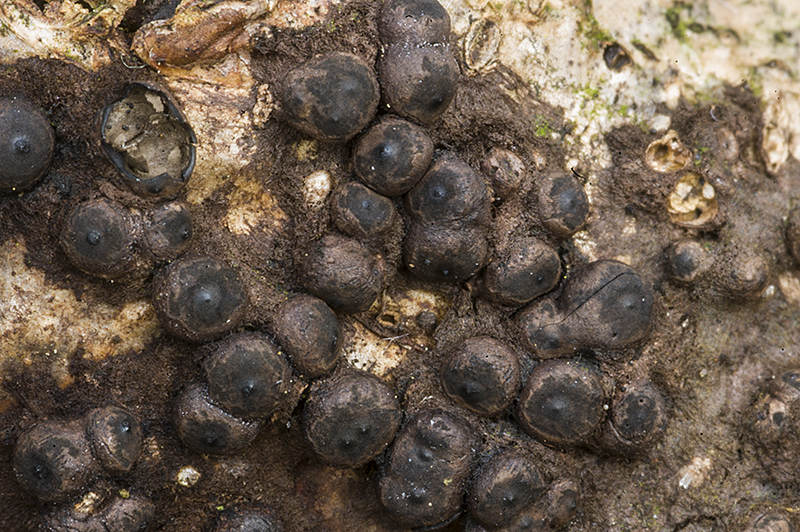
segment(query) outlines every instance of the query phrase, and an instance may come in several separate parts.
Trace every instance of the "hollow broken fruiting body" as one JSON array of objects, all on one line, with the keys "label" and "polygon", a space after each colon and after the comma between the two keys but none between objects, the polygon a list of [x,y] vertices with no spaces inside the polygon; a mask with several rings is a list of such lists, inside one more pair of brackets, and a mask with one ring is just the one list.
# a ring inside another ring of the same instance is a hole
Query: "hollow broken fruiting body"
[{"label": "hollow broken fruiting body", "polygon": [[518,319],[523,343],[542,358],[551,358],[570,353],[582,348],[595,348],[611,350],[632,345],[646,338],[651,330],[654,314],[654,297],[651,289],[632,267],[613,260],[601,260],[589,264],[575,271],[558,297],[535,302],[522,311]]},{"label": "hollow broken fruiting body", "polygon": [[145,83],[132,83],[126,89],[121,99],[111,104],[105,109],[101,126],[101,147],[121,174],[121,182],[135,193],[144,197],[161,197],[172,196],[181,190],[189,180],[195,164],[197,137],[175,102],[164,92]]}]

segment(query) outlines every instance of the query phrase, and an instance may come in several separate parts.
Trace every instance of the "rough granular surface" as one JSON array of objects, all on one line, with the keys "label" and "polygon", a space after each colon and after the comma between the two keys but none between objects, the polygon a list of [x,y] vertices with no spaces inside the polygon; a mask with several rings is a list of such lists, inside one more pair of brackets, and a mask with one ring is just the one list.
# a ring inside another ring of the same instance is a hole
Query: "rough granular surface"
[{"label": "rough granular surface", "polygon": [[[543,530],[691,531],[791,529],[800,523],[796,454],[800,448],[794,378],[800,354],[800,277],[793,210],[800,198],[800,10],[791,0],[689,3],[531,0],[521,2],[441,1],[450,21],[449,38],[438,9],[435,40],[404,29],[402,47],[420,47],[458,66],[457,87],[450,103],[418,124],[433,144],[433,164],[453,157],[476,173],[481,216],[445,217],[463,197],[433,186],[430,193],[445,206],[421,218],[404,190],[388,199],[396,210],[391,227],[361,240],[340,235],[331,216],[331,194],[350,183],[363,183],[354,171],[354,149],[371,125],[389,123],[392,99],[382,98],[371,123],[346,141],[317,140],[294,128],[279,95],[286,76],[314,58],[345,51],[379,75],[386,33],[381,3],[368,0],[184,3],[156,0],[95,3],[20,1],[0,7],[0,99],[17,98],[46,116],[56,135],[52,157],[41,179],[27,191],[0,194],[0,529],[12,532],[81,526],[130,526],[173,532],[220,529],[248,514],[287,532],[401,532],[419,524],[453,532],[487,530],[468,513],[465,496],[497,459],[513,449],[536,473],[537,494],[514,515]],[[230,334],[287,335],[275,312],[294,295],[306,294],[319,278],[372,283],[356,304],[334,309],[336,362],[306,379],[293,365],[291,381],[278,384],[285,397],[268,417],[245,421],[204,395],[218,415],[247,426],[246,442],[224,455],[207,438],[190,448],[176,429],[176,403],[184,390],[208,389],[205,365],[215,348],[201,338],[170,334],[152,305],[157,278],[179,258],[209,256],[234,271],[246,294]],[[136,193],[104,151],[100,126],[105,110],[123,99],[132,82],[170,96],[197,137],[192,175],[165,198]],[[328,467],[309,447],[301,425],[309,394],[327,380],[343,383],[355,367],[380,379],[392,390],[402,410],[401,438],[360,468]],[[531,375],[566,365],[597,380],[598,418],[575,442],[544,441],[522,427],[518,401]],[[449,398],[443,386],[443,370],[454,348],[473,338],[493,338],[517,358],[520,385],[506,409],[478,413]],[[127,219],[124,264],[107,264],[111,276],[75,264],[60,243],[71,211],[83,204],[117,204]],[[87,444],[73,465],[81,481],[51,502],[19,484],[14,456],[21,441],[44,431]],[[487,294],[485,272],[532,239],[556,253],[561,272],[552,289],[529,302]],[[68,434],[99,409],[122,408],[139,423],[142,450],[127,471],[99,467],[85,435]],[[412,500],[401,489],[388,508],[378,486],[422,479],[426,457],[449,453],[415,424],[433,413],[463,428],[458,466]],[[404,254],[417,234],[430,241],[480,246],[480,258],[455,280],[416,274]],[[150,227],[165,205],[179,205],[190,234],[155,251]],[[533,313],[550,325],[560,345],[545,353],[520,324]],[[344,240],[370,260],[341,265],[343,253],[315,254],[321,243]],[[616,320],[614,312],[645,306],[648,319]],[[414,470],[402,471],[394,458],[408,453]],[[444,506],[428,511],[413,504],[442,499]],[[408,1],[420,14],[432,0]],[[609,276],[581,277],[604,266]],[[424,63],[392,57],[392,65]],[[637,290],[620,289],[633,278]]]}]

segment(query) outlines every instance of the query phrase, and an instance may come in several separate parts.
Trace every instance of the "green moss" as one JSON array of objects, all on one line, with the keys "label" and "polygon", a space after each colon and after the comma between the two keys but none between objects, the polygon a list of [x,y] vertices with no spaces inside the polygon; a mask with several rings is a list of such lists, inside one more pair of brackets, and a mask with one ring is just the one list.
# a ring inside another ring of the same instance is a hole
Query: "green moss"
[{"label": "green moss", "polygon": [[580,24],[580,30],[589,42],[590,49],[599,50],[604,44],[614,40],[613,36],[606,30],[602,28],[593,14],[592,4],[591,0],[586,0],[584,5],[585,19]]},{"label": "green moss", "polygon": [[554,131],[555,131],[550,123],[546,118],[542,116],[538,116],[534,124],[534,135],[541,138],[546,137],[550,137]]}]

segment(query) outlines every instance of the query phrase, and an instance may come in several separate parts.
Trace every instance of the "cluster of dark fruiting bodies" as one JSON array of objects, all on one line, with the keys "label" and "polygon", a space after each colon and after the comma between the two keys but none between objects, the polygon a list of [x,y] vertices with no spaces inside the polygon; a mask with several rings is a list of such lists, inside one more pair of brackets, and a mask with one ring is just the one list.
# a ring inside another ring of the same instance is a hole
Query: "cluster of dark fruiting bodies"
[{"label": "cluster of dark fruiting bodies", "polygon": [[[105,198],[79,204],[68,214],[59,241],[74,266],[90,274],[109,279],[171,260],[154,281],[153,302],[164,329],[184,341],[203,342],[222,338],[204,363],[206,381],[187,384],[175,402],[174,423],[183,444],[200,453],[230,453],[250,443],[274,411],[293,408],[292,368],[303,378],[315,379],[303,409],[303,428],[310,448],[323,462],[338,467],[360,467],[388,449],[379,484],[380,501],[393,518],[412,527],[441,527],[461,513],[465,490],[471,530],[559,529],[573,518],[580,494],[579,484],[568,479],[545,485],[532,458],[519,450],[501,449],[478,468],[479,435],[465,418],[440,409],[420,410],[402,422],[403,412],[394,390],[378,378],[355,370],[325,379],[337,361],[342,337],[336,315],[367,311],[385,288],[386,264],[371,244],[380,242],[400,218],[392,198],[405,197],[406,230],[402,258],[410,274],[429,282],[459,282],[478,277],[482,297],[501,305],[526,308],[519,314],[520,341],[543,360],[523,383],[518,355],[511,347],[492,337],[467,338],[452,350],[441,376],[446,396],[480,416],[494,417],[508,410],[518,396],[515,416],[525,433],[553,447],[586,446],[602,452],[630,454],[645,452],[662,434],[666,421],[666,403],[650,382],[631,383],[609,402],[599,380],[602,369],[569,356],[581,349],[615,350],[643,341],[651,330],[654,301],[649,287],[632,268],[614,261],[598,261],[573,272],[556,297],[544,297],[562,278],[557,251],[544,241],[529,236],[492,252],[488,239],[492,198],[483,176],[451,151],[436,151],[424,128],[445,113],[457,90],[458,67],[450,49],[449,16],[437,2],[386,2],[378,26],[384,50],[374,71],[360,57],[339,53],[313,58],[287,76],[280,90],[282,109],[292,126],[319,140],[344,142],[357,136],[352,163],[358,179],[335,190],[329,206],[336,230],[312,245],[299,268],[306,289],[313,294],[292,297],[275,312],[271,337],[258,331],[226,335],[239,326],[248,303],[247,290],[234,268],[210,256],[181,256],[193,234],[187,206],[172,198],[184,188],[193,168],[195,136],[179,109],[163,90],[136,82],[102,115],[102,146],[128,190],[152,201],[152,207],[138,212]],[[60,482],[63,477],[90,479],[107,460],[89,452],[85,424],[66,422],[40,424],[18,439],[16,468],[21,484],[44,500],[65,500],[79,495],[85,485]],[[566,171],[541,177],[538,185],[539,223],[557,239],[567,239],[584,226],[589,201],[577,179]],[[133,495],[137,510],[116,511],[115,501],[86,519],[64,505],[48,518],[49,526],[90,530],[102,526],[134,531],[152,517],[152,502]],[[48,166],[28,170],[24,159],[33,149],[53,153],[52,130],[36,125],[38,112],[19,102],[4,103],[28,109],[24,123],[35,129],[6,148],[21,168],[2,180],[6,191],[30,188]],[[512,198],[523,186],[525,164],[510,151],[497,148],[488,153],[481,167],[497,200]],[[279,521],[267,510],[233,518],[253,521],[266,530],[279,530]],[[57,453],[48,452],[36,431],[58,434]],[[372,123],[381,96],[392,112]],[[83,459],[70,461],[60,459],[74,447]],[[225,521],[218,530],[240,526]]]}]

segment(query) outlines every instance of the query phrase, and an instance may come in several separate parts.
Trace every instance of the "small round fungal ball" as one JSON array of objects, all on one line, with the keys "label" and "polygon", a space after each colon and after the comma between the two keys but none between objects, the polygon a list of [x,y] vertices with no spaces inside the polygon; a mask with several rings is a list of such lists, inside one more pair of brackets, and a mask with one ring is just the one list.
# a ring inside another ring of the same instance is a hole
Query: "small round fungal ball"
[{"label": "small round fungal ball", "polygon": [[706,252],[700,243],[693,240],[684,239],[673,243],[667,248],[666,253],[669,271],[673,279],[682,282],[689,283],[693,281],[707,270],[711,261]]},{"label": "small round fungal ball", "polygon": [[558,238],[564,239],[573,235],[585,225],[589,212],[589,202],[583,187],[572,174],[555,174],[547,177],[541,181],[538,195],[539,199],[539,212],[540,220],[546,229]]},{"label": "small round fungal ball", "polygon": [[373,70],[361,59],[348,53],[333,53],[328,55],[315,57],[300,67],[293,70],[287,75],[280,94],[283,109],[291,125],[315,139],[341,141],[350,139],[367,126],[376,113],[380,95],[380,89]]},{"label": "small round fungal ball", "polygon": [[353,152],[353,164],[354,172],[363,183],[380,194],[391,197],[405,194],[421,179],[431,162],[433,155],[433,142],[424,129],[410,122],[391,116],[385,116],[358,139]]},{"label": "small round fungal ball", "polygon": [[334,310],[347,314],[367,311],[384,288],[385,266],[383,259],[380,255],[374,255],[358,241],[336,234],[331,234],[324,237],[307,251],[303,267],[303,281],[309,291],[324,301]]},{"label": "small round fungal ball", "polygon": [[316,383],[312,387],[303,412],[303,431],[312,450],[321,460],[334,467],[354,468],[362,466],[382,452],[393,439],[399,427],[402,415],[398,399],[392,388],[377,377],[370,374],[360,372],[340,376]]},{"label": "small round fungal ball", "polygon": [[210,402],[206,387],[199,384],[190,384],[183,389],[176,400],[174,411],[174,422],[181,441],[192,450],[204,454],[228,454],[249,445],[258,434],[261,427],[261,420],[247,421],[231,415],[218,406]]},{"label": "small round fungal ball", "polygon": [[668,421],[666,403],[661,393],[649,382],[645,381],[626,385],[621,393],[615,400],[611,406],[611,415],[609,421],[610,429],[614,435],[611,445],[605,444],[612,451],[635,453],[648,450],[653,445],[663,436]]},{"label": "small round fungal ball", "polygon": [[511,249],[501,258],[490,263],[484,275],[484,288],[489,298],[504,305],[517,306],[527,303],[553,289],[561,277],[561,265],[559,256],[553,248],[537,238],[528,237],[513,243]]},{"label": "small round fungal ball", "polygon": [[449,41],[451,27],[449,14],[437,0],[388,0],[383,6],[378,21],[379,36],[382,43],[389,44],[406,41],[416,44],[435,43],[445,43]]},{"label": "small round fungal ball", "polygon": [[50,502],[61,501],[87,487],[97,469],[86,436],[86,427],[83,419],[70,422],[49,421],[40,423],[21,435],[14,450],[14,467],[17,479],[21,486],[40,500]]},{"label": "small round fungal ball", "polygon": [[249,509],[247,510],[238,510],[226,511],[219,516],[211,532],[283,532],[284,528],[280,520],[274,516],[272,510],[257,510]]},{"label": "small round fungal ball", "polygon": [[88,433],[94,455],[104,468],[113,473],[129,472],[142,453],[142,431],[138,420],[127,410],[113,406],[92,410],[87,417]]},{"label": "small round fungal ball", "polygon": [[157,316],[162,325],[171,333],[186,340],[197,341],[204,341],[220,337],[236,327],[244,316],[248,299],[246,290],[237,272],[219,260],[206,256],[189,256],[173,262],[161,276],[157,279],[154,292],[153,301]]},{"label": "small round fungal ball", "polygon": [[442,152],[436,159],[420,182],[408,194],[406,198],[409,212],[414,216],[415,220],[433,224],[460,222],[472,222],[485,223],[489,218],[490,198],[482,176],[464,161],[449,152]]},{"label": "small round fungal ball", "polygon": [[115,202],[105,199],[86,201],[78,205],[71,211],[61,232],[60,243],[72,263],[81,270],[87,273],[104,278],[114,278],[132,269],[134,230],[127,209]]},{"label": "small round fungal ball", "polygon": [[444,226],[419,224],[411,225],[404,241],[403,254],[404,262],[413,274],[423,280],[435,282],[461,282],[475,275],[487,263],[489,250],[485,232],[482,228],[471,227],[452,229]]},{"label": "small round fungal ball", "polygon": [[548,445],[560,447],[579,444],[585,441],[598,427],[603,418],[604,394],[598,377],[593,370],[576,362],[562,359],[544,361],[533,370],[520,396],[516,416],[520,425],[526,433]]},{"label": "small round fungal ball", "polygon": [[173,259],[185,250],[191,240],[193,233],[192,217],[185,202],[171,202],[162,205],[147,214],[144,231],[145,241],[148,249],[156,258],[162,260]]},{"label": "small round fungal ball", "polygon": [[104,112],[101,128],[102,140],[101,144],[106,154],[121,173],[123,184],[136,194],[146,198],[172,196],[181,190],[189,180],[195,164],[197,137],[173,99],[164,92],[144,83],[133,83],[126,88],[122,98],[108,106]]},{"label": "small round fungal ball", "polygon": [[0,192],[14,192],[26,190],[34,186],[48,170],[54,150],[55,137],[53,129],[45,115],[30,104],[20,99],[0,99],[0,160],[4,161],[0,169]]},{"label": "small round fungal ball", "polygon": [[507,450],[499,453],[482,466],[468,494],[468,508],[470,516],[488,528],[493,529],[509,526],[517,516],[541,497],[545,490],[545,485],[532,459],[518,450]]},{"label": "small round fungal ball", "polygon": [[770,267],[766,258],[761,254],[751,249],[743,249],[732,249],[725,253],[716,261],[714,271],[716,283],[733,299],[754,299],[761,295],[768,284],[770,272]]},{"label": "small round fungal ball", "polygon": [[396,223],[398,216],[392,200],[380,195],[361,184],[356,182],[350,182],[338,188],[334,193],[331,199],[331,213],[333,221],[338,230],[347,235],[359,238],[374,237],[385,233],[391,229]]},{"label": "small round fungal ball", "polygon": [[324,301],[309,295],[298,295],[284,302],[275,313],[273,326],[276,337],[283,350],[287,353],[300,375],[309,378],[317,378],[329,372],[336,364],[342,344],[343,334],[336,315]]},{"label": "small round fungal ball", "polygon": [[387,46],[378,60],[377,67],[381,82],[382,95],[386,104],[394,113],[425,125],[430,125],[443,115],[454,99],[458,88],[459,67],[448,44],[424,45],[402,43]]},{"label": "small round fungal ball", "polygon": [[229,337],[218,344],[212,354],[203,362],[208,382],[209,397],[227,412],[235,416],[248,419],[268,417],[279,409],[288,396],[291,385],[291,371],[285,358],[276,346],[265,335],[258,333],[241,333]]},{"label": "small round fungal ball", "polygon": [[388,457],[388,464],[379,481],[379,492],[380,502],[392,518],[412,528],[444,524],[457,515],[461,508],[465,484],[474,455],[478,447],[479,439],[470,425],[458,416],[438,409],[418,411],[401,430],[390,449]]},{"label": "small round fungal ball", "polygon": [[526,177],[526,167],[523,161],[511,151],[501,148],[494,147],[481,162],[481,170],[488,178],[495,196],[499,199],[508,199],[520,190]]},{"label": "small round fungal ball", "polygon": [[520,366],[517,355],[505,343],[490,337],[475,337],[458,344],[450,354],[442,372],[442,381],[445,393],[457,403],[483,416],[493,416],[505,410],[515,398],[521,384]]}]

